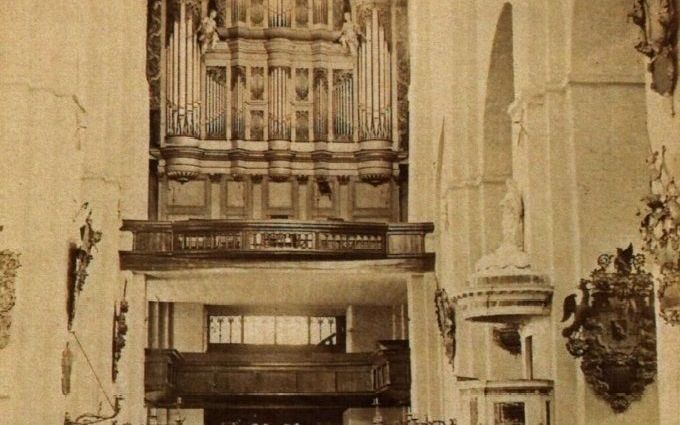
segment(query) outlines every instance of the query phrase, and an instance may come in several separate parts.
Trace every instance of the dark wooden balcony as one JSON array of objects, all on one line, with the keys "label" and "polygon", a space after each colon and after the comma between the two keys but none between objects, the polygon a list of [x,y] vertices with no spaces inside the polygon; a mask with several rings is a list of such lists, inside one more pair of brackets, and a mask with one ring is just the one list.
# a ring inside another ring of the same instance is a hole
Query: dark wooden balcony
[{"label": "dark wooden balcony", "polygon": [[135,270],[166,268],[181,265],[185,267],[203,267],[216,265],[215,261],[232,259],[245,260],[366,260],[399,259],[416,260],[416,268],[431,269],[433,262],[433,254],[425,252],[425,235],[433,230],[432,223],[396,223],[326,222],[307,222],[284,220],[253,221],[249,220],[191,220],[172,222],[138,221],[125,220],[121,230],[131,232],[133,236],[132,250],[121,252],[122,268]]},{"label": "dark wooden balcony", "polygon": [[326,352],[276,353],[179,353],[173,350],[146,350],[145,388],[147,401],[156,407],[172,406],[180,396],[183,406],[199,408],[233,407],[254,408],[274,405],[292,407],[327,407],[340,408],[370,406],[375,397],[379,398],[382,405],[405,405],[409,403],[410,376],[408,346],[407,341],[391,342],[375,353],[330,353]]}]

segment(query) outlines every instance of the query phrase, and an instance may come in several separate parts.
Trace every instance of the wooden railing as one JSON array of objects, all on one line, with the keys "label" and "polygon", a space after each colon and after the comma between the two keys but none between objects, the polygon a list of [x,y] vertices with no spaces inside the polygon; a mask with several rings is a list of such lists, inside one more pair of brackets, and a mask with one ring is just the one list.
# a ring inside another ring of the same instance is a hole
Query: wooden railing
[{"label": "wooden railing", "polygon": [[254,221],[244,220],[192,220],[171,222],[138,221],[126,220],[121,230],[133,232],[133,253],[232,253],[236,254],[259,253],[327,254],[363,256],[370,258],[415,257],[425,255],[425,235],[434,229],[431,223],[400,223],[396,224],[345,222],[305,222],[285,220]]},{"label": "wooden railing", "polygon": [[[224,402],[233,405],[246,404],[254,400],[275,397],[281,403],[294,405],[312,400],[320,405],[327,403],[347,403],[347,407],[369,406],[375,397],[381,398],[381,403],[400,404],[408,403],[410,382],[408,345],[406,341],[397,348],[393,345],[388,349],[383,346],[377,353],[238,353],[211,352],[207,353],[179,353],[173,350],[146,350],[146,362],[145,385],[148,400],[158,406],[174,403],[177,397],[181,397],[185,404],[197,407]],[[376,381],[377,374],[385,378]]]}]

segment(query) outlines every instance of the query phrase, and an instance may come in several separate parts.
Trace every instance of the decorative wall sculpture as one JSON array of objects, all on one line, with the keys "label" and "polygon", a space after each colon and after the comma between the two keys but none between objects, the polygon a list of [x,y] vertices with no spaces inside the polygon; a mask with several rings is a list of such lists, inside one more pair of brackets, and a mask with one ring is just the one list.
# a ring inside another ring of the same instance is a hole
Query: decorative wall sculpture
[{"label": "decorative wall sculpture", "polygon": [[652,382],[656,374],[656,341],[652,275],[644,270],[644,257],[640,254],[635,255],[631,244],[627,249],[617,249],[617,255],[602,254],[598,259],[598,268],[592,271],[589,279],[582,279],[580,283],[581,299],[578,305],[575,294],[565,298],[563,322],[574,316],[573,323],[562,331],[567,340],[566,348],[573,356],[582,358],[581,367],[587,381],[597,395],[607,401],[616,413],[624,412],[632,402],[640,398],[646,385]]},{"label": "decorative wall sculpture", "polygon": [[453,366],[456,352],[456,334],[455,307],[453,302],[450,299],[445,289],[441,288],[438,288],[435,293],[435,301],[437,317],[437,321],[439,328],[450,364]]},{"label": "decorative wall sculpture", "polygon": [[659,299],[660,315],[667,323],[675,325],[680,323],[680,192],[665,163],[665,146],[660,153],[656,152],[647,159],[650,181],[649,194],[643,198],[644,206],[641,215],[640,231],[643,239],[643,250],[652,256],[660,268],[659,287],[658,295]]},{"label": "decorative wall sculpture", "polygon": [[118,305],[114,305],[113,327],[112,338],[112,381],[115,382],[119,372],[117,367],[122,355],[122,349],[125,347],[128,328],[126,321],[126,316],[129,310],[129,304],[125,297],[127,282],[126,283],[123,298]]},{"label": "decorative wall sculpture", "polygon": [[640,29],[639,39],[635,48],[650,59],[648,69],[652,77],[651,88],[658,93],[664,95],[672,95],[676,84],[677,76],[676,64],[677,56],[676,48],[677,38],[677,27],[678,23],[674,0],[635,0],[632,11],[628,15]]},{"label": "decorative wall sculpture", "polygon": [[502,227],[503,237],[500,247],[493,252],[481,258],[476,265],[476,271],[483,274],[488,273],[500,273],[515,272],[531,268],[529,257],[523,249],[523,237],[524,209],[522,195],[515,181],[509,178],[506,182],[506,193],[500,203],[502,211]]},{"label": "decorative wall sculpture", "polygon": [[160,108],[160,93],[161,71],[160,60],[161,62],[162,34],[162,18],[161,14],[162,8],[162,0],[154,0],[148,2],[147,23],[147,59],[146,66],[147,80],[149,84],[150,106],[151,110],[156,110]]},{"label": "decorative wall sculpture", "polygon": [[87,216],[84,224],[80,229],[81,243],[79,247],[70,250],[69,255],[69,270],[67,282],[67,302],[68,328],[71,329],[73,321],[75,317],[76,301],[78,295],[83,289],[88,275],[87,270],[93,258],[92,252],[100,241],[102,237],[102,232],[93,229],[92,225],[91,210]]},{"label": "decorative wall sculpture", "polygon": [[509,353],[516,356],[521,354],[522,350],[521,337],[519,333],[519,326],[516,324],[509,324],[505,325],[495,326],[493,329],[493,339],[497,346],[498,346]]},{"label": "decorative wall sculpture", "polygon": [[5,348],[9,343],[12,318],[11,312],[15,305],[16,299],[16,289],[15,284],[16,282],[17,270],[20,266],[17,253],[9,250],[2,250],[0,253],[0,349]]}]

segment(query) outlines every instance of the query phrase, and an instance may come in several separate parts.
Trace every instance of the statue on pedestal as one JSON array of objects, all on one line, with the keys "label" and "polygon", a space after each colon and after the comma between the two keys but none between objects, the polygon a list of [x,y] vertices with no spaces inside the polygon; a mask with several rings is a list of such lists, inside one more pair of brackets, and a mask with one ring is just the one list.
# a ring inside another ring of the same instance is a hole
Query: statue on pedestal
[{"label": "statue on pedestal", "polygon": [[523,249],[523,216],[524,212],[523,205],[522,196],[514,180],[508,179],[506,182],[506,193],[500,203],[502,211],[502,232],[503,238],[500,246],[492,253],[481,258],[476,265],[476,272],[483,274],[495,273],[500,272],[504,274],[525,270],[530,268],[530,264],[529,257]]}]

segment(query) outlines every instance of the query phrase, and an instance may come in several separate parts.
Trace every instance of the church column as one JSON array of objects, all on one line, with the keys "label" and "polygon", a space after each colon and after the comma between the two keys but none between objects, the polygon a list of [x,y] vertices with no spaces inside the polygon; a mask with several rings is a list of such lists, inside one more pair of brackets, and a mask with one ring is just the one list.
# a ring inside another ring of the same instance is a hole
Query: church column
[{"label": "church column", "polygon": [[159,304],[161,303],[150,301],[148,304],[148,348],[159,348],[159,336],[158,332],[159,314]]}]

